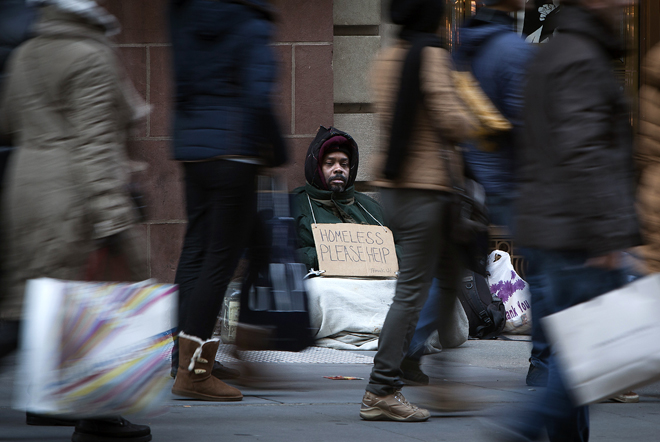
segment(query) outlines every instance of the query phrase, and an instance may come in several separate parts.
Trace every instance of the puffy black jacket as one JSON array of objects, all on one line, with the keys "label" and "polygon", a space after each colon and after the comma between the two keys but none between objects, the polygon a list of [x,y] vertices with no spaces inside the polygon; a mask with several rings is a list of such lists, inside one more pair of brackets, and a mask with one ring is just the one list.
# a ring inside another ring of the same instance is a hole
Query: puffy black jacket
[{"label": "puffy black jacket", "polygon": [[283,141],[275,120],[271,99],[276,81],[276,62],[270,42],[274,32],[273,13],[265,0],[171,0],[170,20],[176,90],[173,135],[174,159],[184,161],[197,161],[226,156],[261,157],[268,156],[270,164],[279,165],[284,161]]},{"label": "puffy black jacket", "polygon": [[592,14],[576,6],[566,6],[556,14],[558,34],[541,47],[530,68],[525,94],[525,127],[520,159],[521,188],[517,208],[518,216],[516,234],[517,245],[554,250],[583,250],[594,256],[638,245],[640,241],[634,203],[634,177],[632,157],[632,134],[627,105],[621,84],[616,80],[610,60],[622,55],[621,44],[608,28]]}]

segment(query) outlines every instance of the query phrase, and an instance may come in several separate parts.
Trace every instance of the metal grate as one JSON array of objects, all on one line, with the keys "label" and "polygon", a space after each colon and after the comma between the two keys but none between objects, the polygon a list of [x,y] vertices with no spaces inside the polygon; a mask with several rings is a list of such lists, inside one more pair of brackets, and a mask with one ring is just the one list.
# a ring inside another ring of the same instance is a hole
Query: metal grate
[{"label": "metal grate", "polygon": [[[241,360],[245,362],[276,363],[326,364],[373,364],[373,357],[360,354],[350,351],[346,351],[317,347],[310,347],[303,351],[299,352],[265,351],[250,351],[240,352]],[[232,346],[221,344],[216,357],[217,361],[231,363],[240,361],[232,356]]]}]

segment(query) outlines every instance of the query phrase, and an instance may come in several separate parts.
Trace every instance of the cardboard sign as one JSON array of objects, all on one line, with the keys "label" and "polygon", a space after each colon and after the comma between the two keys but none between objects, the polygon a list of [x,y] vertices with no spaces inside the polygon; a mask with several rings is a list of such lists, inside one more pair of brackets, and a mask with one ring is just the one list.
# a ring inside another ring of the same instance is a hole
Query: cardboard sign
[{"label": "cardboard sign", "polygon": [[398,270],[398,262],[393,237],[390,230],[382,226],[365,225],[348,223],[338,223],[336,224],[312,224],[312,228],[320,269],[325,271],[324,276],[386,277],[395,277]]}]

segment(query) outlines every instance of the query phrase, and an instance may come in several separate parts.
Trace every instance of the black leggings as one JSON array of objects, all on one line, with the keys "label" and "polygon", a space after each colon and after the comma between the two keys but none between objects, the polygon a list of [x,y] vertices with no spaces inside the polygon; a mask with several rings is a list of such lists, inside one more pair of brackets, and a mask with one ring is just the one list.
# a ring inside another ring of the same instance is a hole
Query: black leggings
[{"label": "black leggings", "polygon": [[179,316],[179,331],[205,340],[211,338],[219,314],[226,289],[248,240],[256,214],[255,180],[257,171],[256,165],[232,161],[219,160],[206,162],[184,162],[188,226],[175,280],[180,289]]}]

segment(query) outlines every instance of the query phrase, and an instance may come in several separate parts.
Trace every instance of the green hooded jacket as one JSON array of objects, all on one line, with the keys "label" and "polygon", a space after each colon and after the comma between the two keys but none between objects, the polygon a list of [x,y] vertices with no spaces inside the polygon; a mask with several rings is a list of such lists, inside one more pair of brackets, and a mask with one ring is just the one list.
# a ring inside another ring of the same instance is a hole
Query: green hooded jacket
[{"label": "green hooded jacket", "polygon": [[[321,224],[350,223],[387,226],[381,206],[373,198],[354,190],[354,183],[357,172],[358,160],[357,145],[350,135],[335,128],[331,127],[327,129],[321,126],[315,139],[309,147],[305,163],[306,185],[293,190],[291,211],[296,223],[296,227],[299,244],[297,252],[299,260],[307,266],[308,270],[319,268],[314,239],[311,226],[315,222]],[[326,141],[337,135],[344,136],[350,143],[352,147],[351,164],[346,191],[336,193],[316,187],[321,185],[318,176],[318,161],[323,155],[321,148]],[[401,258],[400,249],[397,245],[397,257]]]}]

